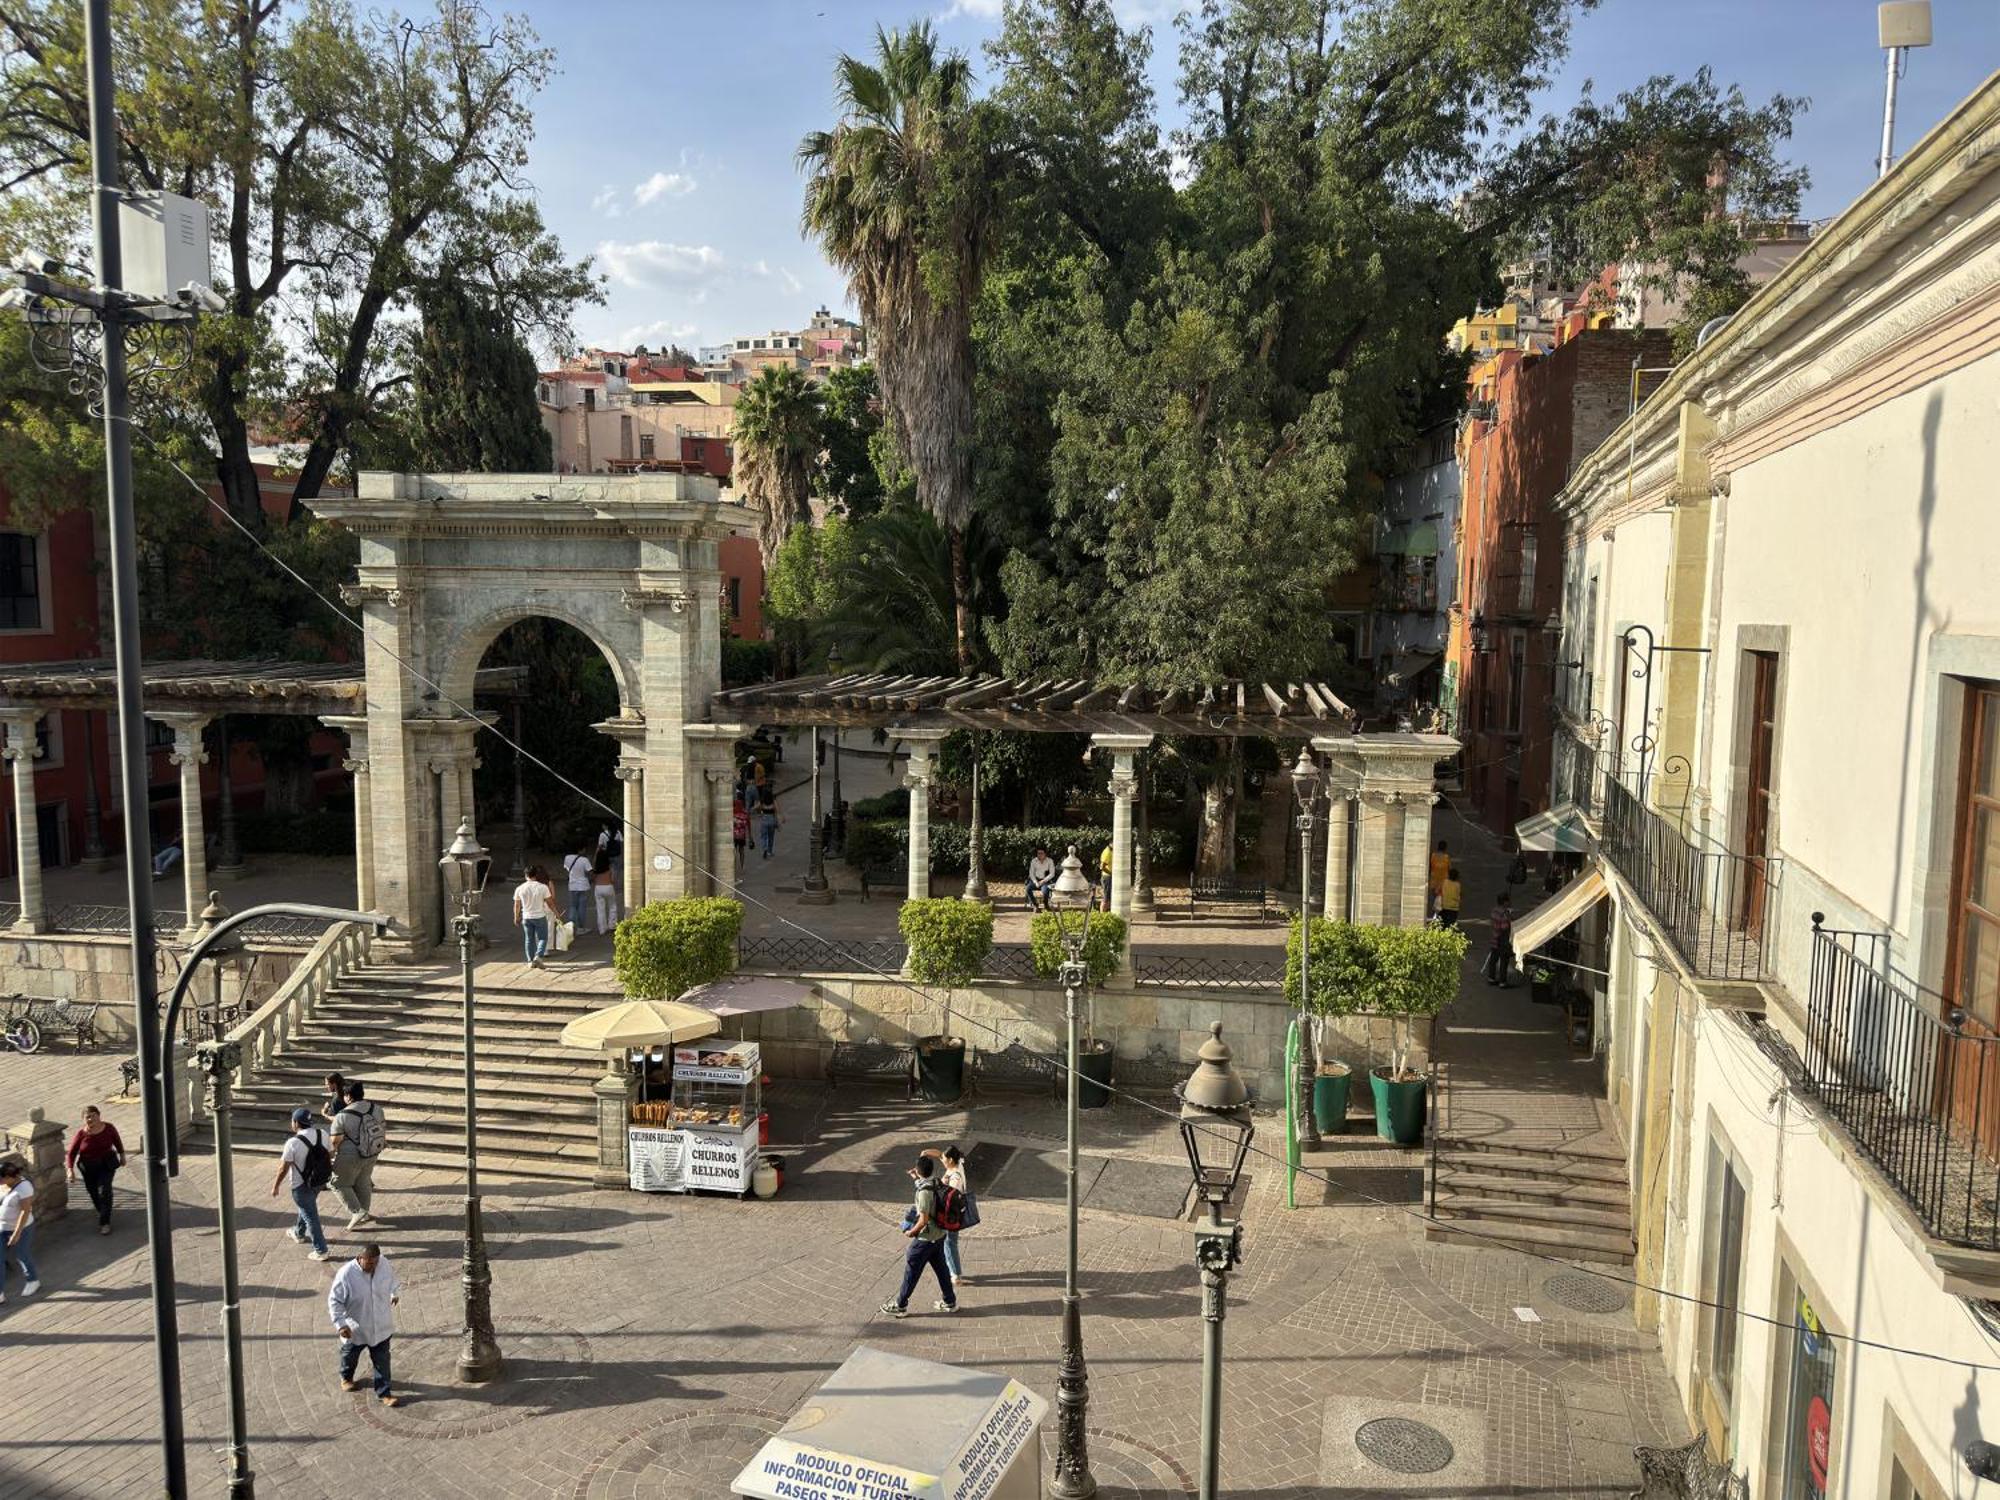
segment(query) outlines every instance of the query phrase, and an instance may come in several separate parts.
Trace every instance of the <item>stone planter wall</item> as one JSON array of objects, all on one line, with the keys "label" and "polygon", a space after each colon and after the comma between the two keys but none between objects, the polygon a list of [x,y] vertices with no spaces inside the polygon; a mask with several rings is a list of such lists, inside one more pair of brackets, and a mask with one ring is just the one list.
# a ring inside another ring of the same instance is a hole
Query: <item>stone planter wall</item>
[{"label": "stone planter wall", "polygon": [[[1323,1021],[1322,1060],[1346,1062],[1356,1075],[1362,1075],[1372,1068],[1392,1065],[1400,1018],[1377,1013],[1360,1013],[1330,1018]],[[1408,1017],[1408,1067],[1423,1073],[1429,1070],[1434,1016]]]},{"label": "stone planter wall", "polygon": [[[118,934],[46,934],[26,937],[0,933],[0,993],[22,995],[34,1000],[60,1000],[104,1006],[97,1017],[98,1035],[107,1046],[132,1043],[136,1034],[132,1024],[134,991],[128,938]],[[302,955],[297,947],[272,948],[251,944],[242,956],[224,963],[223,1004],[258,1006],[278,989]],[[158,990],[163,1000],[178,976],[182,950],[163,946],[159,949]],[[183,1007],[210,1003],[215,993],[213,975],[203,974],[196,981]]]}]

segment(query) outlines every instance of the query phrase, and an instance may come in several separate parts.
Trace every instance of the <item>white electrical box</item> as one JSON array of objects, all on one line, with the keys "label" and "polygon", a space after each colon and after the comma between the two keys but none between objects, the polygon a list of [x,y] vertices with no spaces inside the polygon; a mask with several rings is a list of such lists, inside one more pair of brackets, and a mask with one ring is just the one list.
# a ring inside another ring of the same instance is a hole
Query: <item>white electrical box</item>
[{"label": "white electrical box", "polygon": [[1891,0],[1878,6],[1878,26],[1879,46],[1883,48],[1927,47],[1932,44],[1932,8],[1930,0]]},{"label": "white electrical box", "polygon": [[167,193],[129,193],[121,200],[119,214],[123,290],[135,296],[168,301],[185,286],[212,287],[208,207],[199,201]]}]

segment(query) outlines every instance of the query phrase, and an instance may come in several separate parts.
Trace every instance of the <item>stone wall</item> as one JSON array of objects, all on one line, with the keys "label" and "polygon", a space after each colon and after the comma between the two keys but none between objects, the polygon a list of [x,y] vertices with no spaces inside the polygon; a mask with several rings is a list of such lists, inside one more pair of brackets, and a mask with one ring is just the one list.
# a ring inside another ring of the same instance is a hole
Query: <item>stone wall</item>
[{"label": "stone wall", "polygon": [[[0,942],[0,994],[18,994],[33,1000],[61,1000],[101,1005],[97,1021],[99,1037],[108,1044],[130,1043],[136,1034],[132,1025],[133,987],[128,939],[123,934],[46,934],[34,936],[7,935]],[[301,957],[301,949],[250,945],[242,956],[224,962],[223,1004],[260,1004],[276,991]],[[181,950],[161,947],[158,954],[158,989],[163,1000],[179,974]],[[202,975],[195,983],[185,1005],[213,1003],[213,975]]]}]

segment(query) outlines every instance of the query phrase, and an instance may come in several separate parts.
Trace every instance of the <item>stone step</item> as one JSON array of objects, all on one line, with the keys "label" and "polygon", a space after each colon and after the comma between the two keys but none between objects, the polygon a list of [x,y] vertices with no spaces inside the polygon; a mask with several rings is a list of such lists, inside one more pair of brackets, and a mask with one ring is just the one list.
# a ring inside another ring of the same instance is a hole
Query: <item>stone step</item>
[{"label": "stone step", "polygon": [[[1503,1247],[1570,1261],[1629,1266],[1635,1261],[1636,1247],[1630,1236],[1575,1229],[1536,1223],[1453,1219],[1446,1222],[1426,1225],[1426,1240],[1476,1249]],[[1453,1223],[1463,1223],[1465,1232],[1449,1227]]]},{"label": "stone step", "polygon": [[[551,1141],[526,1149],[506,1140],[491,1140],[482,1121],[479,1160],[482,1183],[492,1176],[511,1176],[574,1182],[591,1180],[596,1170],[597,1149],[595,1139]],[[464,1164],[464,1142],[460,1131],[439,1127],[400,1137],[392,1135],[384,1158],[399,1167],[461,1171]],[[268,1139],[262,1133],[251,1132],[248,1138],[253,1142]],[[323,1206],[322,1215],[331,1218],[335,1211]]]},{"label": "stone step", "polygon": [[1560,1145],[1528,1144],[1509,1137],[1462,1137],[1441,1135],[1438,1143],[1440,1152],[1469,1153],[1487,1153],[1581,1162],[1613,1162],[1622,1166],[1626,1159],[1626,1152],[1616,1141],[1601,1139],[1584,1139]]},{"label": "stone step", "polygon": [[[560,1143],[594,1143],[597,1137],[594,1118],[572,1118],[544,1114],[531,1118],[515,1112],[489,1112],[483,1105],[479,1113],[479,1138],[529,1152]],[[443,1135],[463,1140],[463,1108],[442,1108],[433,1110],[400,1109],[386,1116],[388,1148]],[[248,1139],[281,1139],[289,1134],[290,1108],[281,1101],[251,1101],[236,1109],[233,1116],[236,1132]]]},{"label": "stone step", "polygon": [[1486,1176],[1502,1176],[1536,1180],[1607,1184],[1626,1187],[1627,1175],[1623,1160],[1596,1157],[1564,1159],[1544,1154],[1506,1153],[1495,1151],[1466,1151],[1441,1144],[1438,1153],[1440,1170],[1450,1169]]},{"label": "stone step", "polygon": [[1437,1181],[1440,1190],[1471,1197],[1528,1202],[1559,1203],[1618,1210],[1629,1215],[1629,1192],[1623,1184],[1569,1179],[1546,1179],[1521,1176],[1481,1175],[1470,1169],[1447,1169],[1441,1161]]},{"label": "stone step", "polygon": [[[588,1089],[557,1092],[481,1078],[478,1092],[482,1117],[489,1113],[518,1115],[546,1113],[567,1118],[594,1117],[595,1098]],[[427,1075],[399,1074],[369,1089],[370,1100],[379,1103],[392,1124],[397,1114],[412,1110],[462,1109],[462,1079],[441,1074]],[[261,1076],[254,1084],[236,1090],[234,1098],[245,1104],[289,1110],[302,1106],[317,1110],[320,1101],[317,1089],[304,1086],[312,1080]]]},{"label": "stone step", "polygon": [[[405,1063],[421,1066],[448,1059],[463,1059],[462,1036],[412,1034],[390,1029],[372,1035],[307,1027],[296,1033],[281,1055],[286,1059],[328,1060],[328,1070],[347,1074],[352,1065],[362,1077]],[[601,1057],[561,1048],[552,1039],[488,1037],[482,1033],[477,1040],[478,1065],[482,1074],[488,1069],[515,1071],[534,1070],[554,1078],[577,1077],[588,1078],[605,1071]]]},{"label": "stone step", "polygon": [[[446,1047],[463,1051],[464,1028],[457,1019],[375,1018],[363,1021],[348,1017],[319,1016],[294,1031],[294,1046],[348,1046],[417,1048]],[[573,1064],[603,1070],[602,1054],[563,1046],[559,1027],[540,1028],[497,1024],[490,1027],[482,1017],[476,1028],[476,1048],[483,1059],[490,1049],[495,1057],[537,1056],[553,1065]]]},{"label": "stone step", "polygon": [[[358,1015],[418,1013],[456,1016],[462,1013],[462,996],[456,992],[360,990],[334,989],[315,1003],[315,1012]],[[483,992],[475,997],[475,1013],[482,1018],[490,1014],[549,1021],[559,1025],[613,1002],[599,996],[573,1001]]]},{"label": "stone step", "polygon": [[1573,1205],[1565,1203],[1525,1202],[1510,1198],[1493,1198],[1476,1195],[1439,1192],[1435,1206],[1438,1216],[1514,1222],[1536,1223],[1621,1234],[1629,1238],[1631,1229],[1629,1211],[1623,1207],[1611,1209]]}]

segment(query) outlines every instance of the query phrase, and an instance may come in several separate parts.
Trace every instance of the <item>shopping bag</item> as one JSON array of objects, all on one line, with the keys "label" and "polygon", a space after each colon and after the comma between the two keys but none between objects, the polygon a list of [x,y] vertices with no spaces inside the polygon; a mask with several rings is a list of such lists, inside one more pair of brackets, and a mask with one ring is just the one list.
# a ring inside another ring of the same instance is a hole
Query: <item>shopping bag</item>
[{"label": "shopping bag", "polygon": [[976,1194],[969,1190],[965,1194],[965,1206],[961,1228],[970,1229],[978,1225],[981,1221]]},{"label": "shopping bag", "polygon": [[553,944],[554,950],[559,953],[565,953],[572,947],[575,936],[575,924],[566,920],[557,923]]}]

